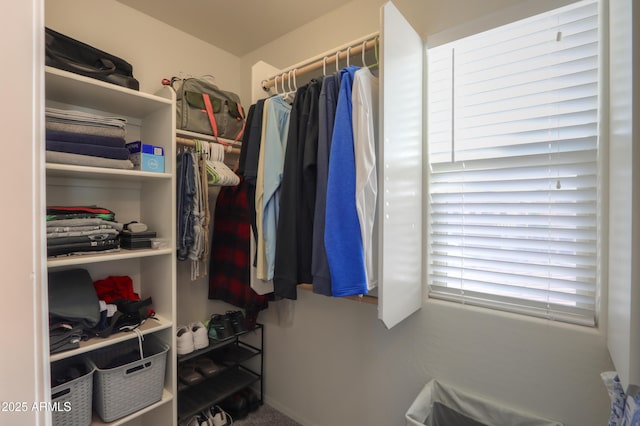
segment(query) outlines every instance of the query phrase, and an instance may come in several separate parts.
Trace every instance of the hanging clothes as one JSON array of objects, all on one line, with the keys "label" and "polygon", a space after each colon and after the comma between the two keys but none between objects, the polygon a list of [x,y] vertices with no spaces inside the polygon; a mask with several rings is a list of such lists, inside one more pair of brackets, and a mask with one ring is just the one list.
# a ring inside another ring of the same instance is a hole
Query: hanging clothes
[{"label": "hanging clothes", "polygon": [[[242,147],[242,151],[246,152],[242,170],[247,184],[247,197],[251,224],[255,243],[257,244],[256,209],[255,201],[256,199],[256,186],[258,166],[259,154],[261,144],[263,112],[265,100],[258,100],[256,104],[251,106],[250,111],[254,110],[245,132]],[[255,266],[256,262],[254,255],[253,265]]]},{"label": "hanging clothes", "polygon": [[266,261],[264,239],[263,229],[264,225],[263,220],[264,212],[263,207],[264,203],[264,158],[266,131],[268,116],[268,108],[271,98],[265,100],[263,112],[261,135],[261,142],[258,155],[255,202],[256,216],[256,277],[261,280],[267,280],[266,267]]},{"label": "hanging clothes", "polygon": [[194,203],[194,211],[197,207],[195,229],[195,238],[193,247],[188,256],[192,261],[192,268],[191,279],[196,280],[199,276],[203,276],[207,274],[207,263],[209,251],[209,228],[210,218],[208,194],[208,184],[207,163],[209,156],[209,145],[205,143],[198,146],[197,153],[193,153],[194,157],[194,164],[197,164],[197,174],[194,175],[194,179],[199,181],[199,185],[196,185],[198,191],[196,196],[198,203]]},{"label": "hanging clothes", "polygon": [[304,150],[300,151],[302,174],[302,185],[300,189],[301,198],[298,223],[298,283],[312,283],[312,277],[311,267],[312,261],[312,246],[316,191],[319,126],[319,98],[322,85],[322,78],[310,81],[307,96],[309,110],[306,128]]},{"label": "hanging clothes", "polygon": [[300,198],[299,189],[302,179],[302,173],[301,166],[298,161],[298,151],[304,148],[304,137],[306,125],[305,113],[308,117],[308,104],[305,105],[306,94],[308,86],[304,86],[297,89],[291,110],[287,138],[280,193],[280,200],[278,224],[276,232],[277,248],[275,254],[274,275],[273,280],[274,292],[276,297],[292,299],[297,299],[296,287],[298,283],[297,259],[298,255],[297,236],[297,212],[299,208]]},{"label": "hanging clothes", "polygon": [[191,245],[193,244],[194,238],[193,218],[191,213],[191,209],[193,204],[193,198],[195,194],[194,169],[195,166],[190,152],[186,150],[178,154],[177,163],[177,216],[178,220],[177,229],[177,258],[182,261],[187,259]]},{"label": "hanging clothes", "polygon": [[[261,146],[261,160],[259,160],[256,193],[256,210],[258,233],[257,278],[268,281],[273,280],[275,258],[277,221],[279,213],[280,191],[291,109],[290,105],[278,95],[265,102],[265,114],[263,118],[264,128],[264,134]],[[261,188],[261,179],[263,187]]]},{"label": "hanging clothes", "polygon": [[292,108],[281,190],[281,202],[277,233],[277,245],[274,278],[274,289],[276,296],[291,299],[297,298],[296,287],[299,283],[312,283],[311,265],[312,253],[313,221],[315,205],[317,152],[319,120],[318,105],[322,79],[313,79],[309,84],[297,90]]},{"label": "hanging clothes", "polygon": [[345,296],[358,295],[367,293],[367,285],[361,231],[356,206],[355,188],[356,184],[352,113],[352,88],[354,75],[358,67],[350,66],[341,70],[341,83],[336,113],[329,160],[329,170],[327,188],[325,234],[325,246],[330,269],[333,296]]},{"label": "hanging clothes", "polygon": [[209,299],[219,299],[238,307],[245,309],[245,314],[248,321],[254,323],[259,311],[268,307],[268,297],[257,295],[250,286],[250,220],[247,199],[247,182],[242,178],[240,184],[236,186],[223,187],[218,196],[215,209],[209,268]]},{"label": "hanging clothes", "polygon": [[324,242],[326,203],[326,195],[329,166],[329,156],[333,131],[335,114],[340,86],[340,74],[338,73],[324,77],[318,103],[319,116],[318,140],[316,166],[316,186],[312,244],[312,287],[314,292],[327,296],[331,296],[331,280]]},{"label": "hanging clothes", "polygon": [[377,272],[372,258],[377,251],[377,233],[373,233],[376,214],[377,184],[376,155],[376,147],[378,123],[378,78],[373,75],[367,67],[355,71],[352,92],[354,145],[356,180],[356,208],[360,225],[365,263],[365,268],[367,283],[367,289],[371,290],[377,286]]},{"label": "hanging clothes", "polygon": [[243,136],[241,148],[238,163],[237,173],[241,176],[245,176],[245,170],[247,158],[247,146],[248,146],[252,128],[251,127],[254,118],[254,114],[256,107],[256,103],[250,106],[247,114],[245,130]]}]

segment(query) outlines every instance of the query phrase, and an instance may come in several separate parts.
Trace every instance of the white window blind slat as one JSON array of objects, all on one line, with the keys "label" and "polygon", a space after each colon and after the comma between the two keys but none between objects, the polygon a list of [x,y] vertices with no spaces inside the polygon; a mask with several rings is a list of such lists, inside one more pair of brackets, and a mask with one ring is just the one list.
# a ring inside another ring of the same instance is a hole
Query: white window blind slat
[{"label": "white window blind slat", "polygon": [[429,181],[429,295],[433,297],[587,325],[595,325],[598,243],[598,113],[599,51],[598,8],[597,0],[586,0],[567,7],[429,50],[429,89],[428,146],[430,170]]}]

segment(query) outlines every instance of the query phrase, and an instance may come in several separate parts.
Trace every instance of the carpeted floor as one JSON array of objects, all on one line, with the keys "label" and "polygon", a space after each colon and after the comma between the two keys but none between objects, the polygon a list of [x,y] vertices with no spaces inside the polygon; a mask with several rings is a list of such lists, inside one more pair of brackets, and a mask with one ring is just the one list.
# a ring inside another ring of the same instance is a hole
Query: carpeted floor
[{"label": "carpeted floor", "polygon": [[234,426],[301,426],[301,424],[288,417],[267,404],[263,404],[259,409],[251,413],[245,418],[241,420],[235,420],[233,423]]}]

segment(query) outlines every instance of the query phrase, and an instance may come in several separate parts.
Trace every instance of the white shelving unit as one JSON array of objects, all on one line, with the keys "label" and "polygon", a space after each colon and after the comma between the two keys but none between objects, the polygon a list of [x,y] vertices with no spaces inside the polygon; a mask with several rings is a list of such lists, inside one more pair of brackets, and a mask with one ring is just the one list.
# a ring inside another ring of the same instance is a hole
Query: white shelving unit
[{"label": "white shelving unit", "polygon": [[[139,92],[53,68],[45,67],[45,93],[47,105],[59,108],[82,110],[109,116],[119,116],[127,119],[127,142],[137,140],[164,148],[165,160],[165,173],[156,173],[47,163],[46,168],[46,205],[98,205],[116,212],[116,221],[123,223],[135,220],[144,223],[161,238],[170,241],[168,248],[131,250],[122,249],[117,252],[46,259],[48,271],[75,268],[87,269],[94,281],[111,276],[131,276],[135,291],[144,299],[151,296],[157,319],[148,319],[139,329],[144,335],[152,334],[170,347],[167,357],[162,399],[156,403],[115,421],[110,425],[131,424],[172,424],[166,419],[177,419],[175,358],[176,288],[176,264],[175,241],[176,237],[175,164],[175,93],[166,87],[155,95]],[[136,334],[120,332],[106,338],[93,338],[81,343],[79,348],[50,355],[51,363],[91,352],[130,339],[138,338]],[[92,424],[99,425],[104,424],[95,413]]]}]

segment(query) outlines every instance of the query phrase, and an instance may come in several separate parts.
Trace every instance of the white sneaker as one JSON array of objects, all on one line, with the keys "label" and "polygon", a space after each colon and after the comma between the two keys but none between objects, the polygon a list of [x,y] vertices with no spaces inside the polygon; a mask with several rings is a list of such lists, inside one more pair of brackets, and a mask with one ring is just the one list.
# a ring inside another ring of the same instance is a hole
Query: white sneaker
[{"label": "white sneaker", "polygon": [[226,426],[232,424],[232,422],[228,422],[230,416],[223,410],[218,406],[211,406],[207,413],[207,419],[211,422],[212,426]]},{"label": "white sneaker", "polygon": [[191,323],[189,327],[193,335],[193,341],[195,350],[201,349],[207,347],[209,344],[208,332],[207,328],[203,324],[203,323],[198,321],[198,322]]},{"label": "white sneaker", "polygon": [[178,355],[185,355],[190,353],[195,350],[193,334],[190,327],[180,326],[177,331],[176,348]]}]

